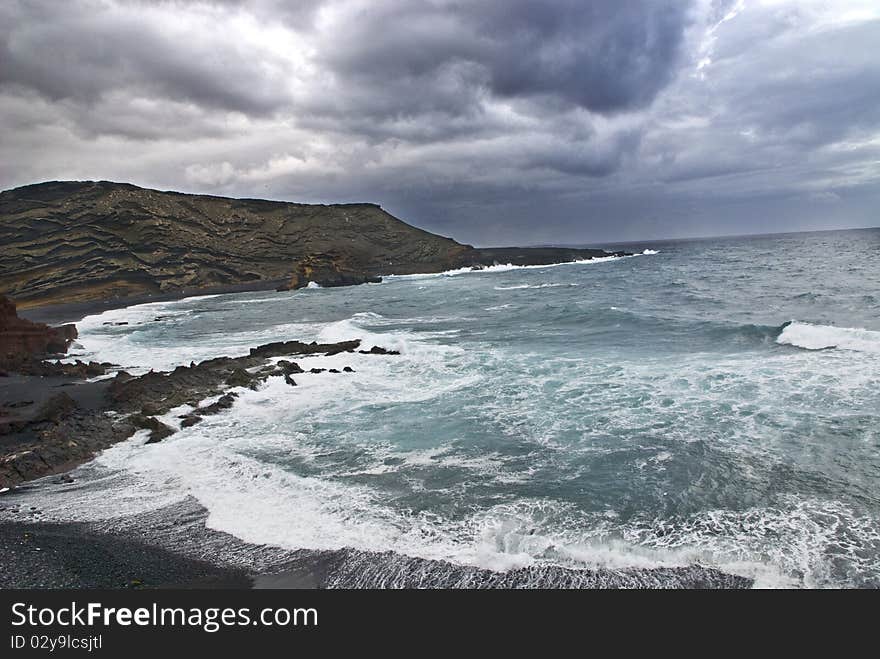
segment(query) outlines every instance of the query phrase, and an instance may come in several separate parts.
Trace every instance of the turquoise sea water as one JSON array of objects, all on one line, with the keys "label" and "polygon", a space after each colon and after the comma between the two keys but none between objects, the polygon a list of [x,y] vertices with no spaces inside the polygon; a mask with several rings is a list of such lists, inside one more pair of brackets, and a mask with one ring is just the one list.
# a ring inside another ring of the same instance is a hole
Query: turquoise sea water
[{"label": "turquoise sea water", "polygon": [[82,322],[79,353],[135,370],[164,369],[282,339],[334,341],[351,338],[401,351],[401,356],[345,355],[300,359],[302,366],[353,366],[355,374],[303,374],[294,388],[274,377],[258,392],[244,390],[233,409],[149,447],[139,437],[110,450],[81,473],[96,484],[41,504],[59,517],[85,518],[111,514],[99,502],[113,495],[115,515],[194,495],[210,512],[209,525],[250,541],[292,548],[384,550],[500,570],[532,565],[627,568],[700,563],[755,578],[758,586],[880,586],[880,229],[628,245],[640,256],[590,263],[387,278],[381,285],[211,296],[111,311]]}]

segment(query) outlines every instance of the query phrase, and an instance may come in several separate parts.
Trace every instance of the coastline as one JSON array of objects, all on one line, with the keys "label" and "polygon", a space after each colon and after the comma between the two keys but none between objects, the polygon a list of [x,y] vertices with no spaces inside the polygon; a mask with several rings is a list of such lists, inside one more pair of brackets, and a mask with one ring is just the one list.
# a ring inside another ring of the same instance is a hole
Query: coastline
[{"label": "coastline", "polygon": [[277,291],[278,287],[287,280],[276,279],[252,283],[207,287],[190,290],[186,289],[167,293],[138,295],[91,301],[42,304],[17,308],[19,316],[35,322],[40,322],[52,325],[80,322],[85,317],[102,313],[106,311],[144,304],[174,301],[209,295],[269,291],[283,293],[288,291]]},{"label": "coastline", "polygon": [[[300,289],[287,287],[288,279],[284,278],[215,286],[208,286],[191,289],[180,289],[173,292],[114,297],[109,299],[74,302],[52,302],[44,303],[27,300],[18,304],[18,315],[30,321],[56,325],[79,322],[87,316],[99,314],[106,311],[144,304],[174,301],[210,295],[271,291],[281,294]],[[485,262],[445,270],[441,269],[418,271],[387,272],[376,276],[380,281],[384,278],[393,279],[439,275],[446,273],[489,272],[499,269],[555,267],[565,265],[581,264],[642,255],[643,254],[590,248],[482,248],[475,250],[484,257]],[[366,280],[348,283],[316,283],[323,287],[343,287],[356,286],[374,282]],[[506,262],[497,262],[495,254],[501,255]],[[371,277],[375,275],[369,274],[364,277]]]},{"label": "coastline", "polygon": [[[208,512],[193,498],[148,513],[94,522],[39,522],[10,519],[10,504],[0,496],[0,549],[6,559],[0,567],[0,588],[141,588],[370,589],[381,588],[404,589],[511,589],[621,589],[667,588],[684,589],[741,589],[753,587],[753,580],[701,566],[613,569],[575,569],[549,565],[524,567],[501,572],[443,561],[416,558],[393,552],[370,552],[344,548],[333,550],[289,550],[269,545],[254,545],[207,526]],[[45,479],[30,487],[52,487]]]},{"label": "coastline", "polygon": [[[107,398],[110,379],[95,382],[92,377],[116,371],[115,381],[121,376],[130,377],[118,365],[76,362],[74,366],[48,362],[48,356],[32,355],[31,365],[48,365],[43,368],[1,373],[0,392],[0,489],[47,475],[63,473],[93,458],[98,452],[128,437],[138,429],[152,430],[151,441],[160,441],[161,437],[176,431],[156,419],[156,404],[147,404],[138,415],[136,406],[125,406],[131,422],[107,419],[108,415],[119,411]],[[83,318],[110,310],[146,304],[225,294],[273,290],[284,294],[290,289],[277,289],[277,280],[256,283],[183,290],[165,294],[122,297],[105,300],[33,306],[17,313],[22,320],[55,326],[63,322],[80,322]],[[536,255],[547,261],[550,256],[572,256],[561,248],[521,248],[491,248],[483,252],[501,253],[512,262],[502,265],[482,266],[435,272],[424,272],[387,277],[415,277],[487,272],[520,268],[535,268],[598,262],[637,255],[621,252],[605,252],[588,258],[537,264],[531,263]],[[295,386],[289,371],[266,369],[267,364],[264,359],[260,366],[264,367],[255,379],[245,373],[243,384],[254,386],[271,375],[281,374]],[[294,351],[267,353],[263,357],[303,353],[303,344],[290,340],[285,345]],[[212,386],[198,392],[204,397],[222,392],[217,381]],[[256,366],[245,358],[224,357],[220,359],[250,367]],[[33,426],[40,430],[40,423],[54,423],[54,433],[33,432]],[[66,437],[73,437],[75,449],[61,448]],[[345,351],[353,351],[357,345],[341,347]],[[229,407],[233,397],[218,409]],[[79,442],[82,433],[86,433],[86,442]],[[390,354],[381,347],[376,354]],[[259,346],[250,352],[258,351],[269,346]],[[339,348],[328,344],[327,349],[335,350]],[[164,405],[163,414],[170,406]]]},{"label": "coastline", "polygon": [[51,589],[96,588],[122,589],[159,588],[209,589],[250,588],[254,580],[243,570],[223,567],[207,561],[182,556],[174,552],[144,543],[137,539],[108,536],[92,532],[74,523],[0,522],[0,550],[5,558],[0,568],[0,589]]},{"label": "coastline", "polygon": [[[265,344],[251,348],[247,354],[236,357],[224,356],[180,366],[171,371],[151,371],[135,377],[113,364],[76,363],[71,370],[69,365],[49,364],[45,366],[53,375],[66,376],[57,384],[43,372],[36,375],[6,375],[14,379],[0,390],[0,449],[0,492],[46,475],[60,473],[96,456],[100,451],[131,437],[140,431],[147,431],[146,444],[159,442],[181,429],[202,422],[204,418],[232,407],[240,388],[256,389],[271,377],[281,378],[289,386],[298,386],[292,376],[305,372],[296,362],[274,358],[357,353],[379,356],[400,354],[380,347],[360,350],[360,340],[320,344],[292,340]],[[96,377],[115,371],[113,377],[100,381],[86,381],[90,368]],[[346,365],[342,370],[329,369],[329,373],[349,374],[355,371]],[[159,420],[173,411],[177,418]],[[311,373],[325,373],[328,369],[314,368]]]},{"label": "coastline", "polygon": [[[0,572],[0,587],[51,588],[380,588],[746,588],[752,586],[752,580],[699,566],[623,569],[573,569],[550,565],[514,569],[504,572],[407,556],[393,552],[369,552],[352,549],[292,551],[265,545],[251,545],[228,534],[207,528],[207,512],[194,499],[138,516],[86,523],[43,519],[40,512],[14,503],[34,488],[81,487],[75,480],[56,475],[90,460],[91,456],[63,465],[0,496],[0,549],[8,559]],[[26,391],[15,386],[22,383],[33,398],[46,400],[55,388],[62,387],[88,412],[106,412],[111,406],[100,401],[112,381],[89,382],[67,378],[20,376],[21,383],[9,382],[5,390]],[[214,289],[167,296],[129,299],[42,308],[45,318],[69,318],[73,312],[84,316],[124,306],[239,291]]]},{"label": "coastline", "polygon": [[[549,565],[498,572],[476,567],[406,556],[392,552],[369,552],[352,549],[323,550],[288,550],[271,546],[250,544],[228,534],[207,528],[208,511],[193,499],[147,513],[95,522],[80,522],[46,519],[41,511],[28,504],[28,494],[39,489],[90,487],[87,480],[57,475],[90,460],[92,456],[71,461],[0,494],[0,548],[6,559],[0,571],[0,587],[35,588],[387,588],[648,588],[750,588],[751,580],[700,566],[619,570],[597,569],[572,569]],[[154,403],[143,391],[121,408],[106,400],[113,378],[91,382],[65,377],[15,376],[0,386],[0,396],[28,394],[36,408],[60,389],[72,397],[82,412],[100,414],[114,408],[130,413]],[[219,363],[254,367],[265,356],[315,351],[354,350],[356,346],[329,344],[321,347],[293,342],[257,347],[260,357],[220,358]],[[203,397],[205,380],[194,382],[189,375],[180,389],[184,397]],[[177,373],[187,374],[192,367],[182,367]],[[220,391],[230,385],[221,377]]]},{"label": "coastline", "polygon": [[[207,511],[191,499],[154,511],[132,516],[89,522],[53,521],[35,521],[36,511],[21,510],[14,495],[0,496],[0,547],[5,559],[0,566],[0,588],[30,588],[45,589],[70,588],[252,588],[255,573],[277,569],[290,560],[290,552],[247,544],[227,534],[206,527]],[[77,488],[78,483],[57,483],[50,479],[42,479],[29,484],[20,494],[27,494],[28,488]]]}]

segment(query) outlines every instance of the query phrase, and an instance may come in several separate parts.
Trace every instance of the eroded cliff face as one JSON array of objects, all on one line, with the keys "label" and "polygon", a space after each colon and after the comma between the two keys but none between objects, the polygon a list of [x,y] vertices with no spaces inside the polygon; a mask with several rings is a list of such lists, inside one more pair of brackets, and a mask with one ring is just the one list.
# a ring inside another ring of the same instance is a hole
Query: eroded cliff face
[{"label": "eroded cliff face", "polygon": [[106,182],[51,182],[0,192],[0,292],[11,296],[21,308],[63,302],[80,302],[157,294],[196,293],[202,289],[241,285],[299,287],[311,281],[324,285],[365,281],[384,273],[434,271],[456,266],[470,247],[410,226],[371,204],[316,205],[192,195],[143,189],[132,185]]},{"label": "eroded cliff face", "polygon": [[36,356],[51,354],[65,353],[73,340],[78,336],[74,324],[58,327],[53,327],[40,323],[36,323],[18,317],[15,304],[5,296],[0,295],[0,368],[8,367]]}]

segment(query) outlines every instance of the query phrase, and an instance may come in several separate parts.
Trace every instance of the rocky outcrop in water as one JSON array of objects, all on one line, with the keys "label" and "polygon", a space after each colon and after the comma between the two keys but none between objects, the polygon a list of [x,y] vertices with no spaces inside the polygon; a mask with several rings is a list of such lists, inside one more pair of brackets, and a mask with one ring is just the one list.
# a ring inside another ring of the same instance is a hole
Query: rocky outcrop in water
[{"label": "rocky outcrop in water", "polygon": [[380,281],[382,275],[438,272],[461,267],[480,267],[497,263],[542,264],[607,256],[605,251],[593,249],[516,248],[478,249],[406,224],[374,204],[313,205],[250,199],[237,199],[151,190],[128,184],[105,182],[48,182],[0,192],[0,291],[15,299],[21,308],[66,303],[129,301],[223,291],[302,288],[313,282],[323,286],[340,286]]},{"label": "rocky outcrop in water", "polygon": [[[180,406],[189,405],[192,409],[179,417],[180,427],[185,428],[200,423],[203,417],[219,413],[231,407],[238,395],[236,389],[243,387],[255,389],[270,377],[283,377],[290,386],[297,386],[291,375],[305,372],[301,365],[287,359],[270,362],[270,358],[353,353],[361,346],[359,340],[325,344],[292,341],[271,343],[252,348],[246,356],[216,358],[176,368],[169,372],[152,371],[137,377],[120,370],[112,379],[67,387],[67,391],[51,393],[41,405],[29,400],[5,401],[0,407],[0,488],[13,486],[19,483],[70,468],[90,458],[97,452],[129,437],[138,430],[148,430],[147,443],[158,443],[177,432],[176,428],[157,418]],[[80,405],[72,397],[86,386],[98,389],[100,393],[89,405]],[[54,377],[65,379],[64,367],[75,367],[74,376],[84,369],[87,375],[90,365],[54,365],[44,363]],[[92,368],[103,372],[112,365],[93,364]],[[342,370],[330,369],[336,373],[354,373],[350,366]],[[394,351],[376,351],[368,354],[387,355]],[[22,392],[29,382],[23,378]]]},{"label": "rocky outcrop in water", "polygon": [[331,255],[325,254],[303,258],[297,262],[289,279],[277,287],[277,291],[292,290],[306,287],[313,282],[323,287],[333,287],[355,285],[367,283],[378,283],[382,281],[381,276],[367,273],[353,265],[345,263],[345,260]]},{"label": "rocky outcrop in water", "polygon": [[[128,420],[113,418],[93,410],[82,409],[65,391],[54,395],[34,412],[0,424],[0,490],[42,476],[63,471],[93,457],[95,453],[130,436],[136,429]],[[0,418],[4,417],[5,410],[0,409]]]},{"label": "rocky outcrop in water", "polygon": [[14,360],[7,363],[7,368],[15,373],[29,376],[52,377],[90,378],[102,375],[115,365],[108,362],[99,363],[94,361],[84,362],[78,359],[71,363],[58,361],[48,361],[33,355],[30,359],[24,358]]}]

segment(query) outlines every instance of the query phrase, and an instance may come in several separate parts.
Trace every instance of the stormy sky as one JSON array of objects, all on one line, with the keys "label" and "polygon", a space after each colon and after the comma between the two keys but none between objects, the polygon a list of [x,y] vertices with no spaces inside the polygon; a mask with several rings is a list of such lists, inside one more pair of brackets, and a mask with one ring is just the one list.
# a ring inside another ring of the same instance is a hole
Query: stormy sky
[{"label": "stormy sky", "polygon": [[597,243],[622,240],[880,225],[880,2],[811,0],[456,0],[216,0],[212,1],[84,0],[3,0],[0,9],[0,189],[53,179],[108,179],[163,189],[312,202],[373,201],[413,224],[475,244]]}]

